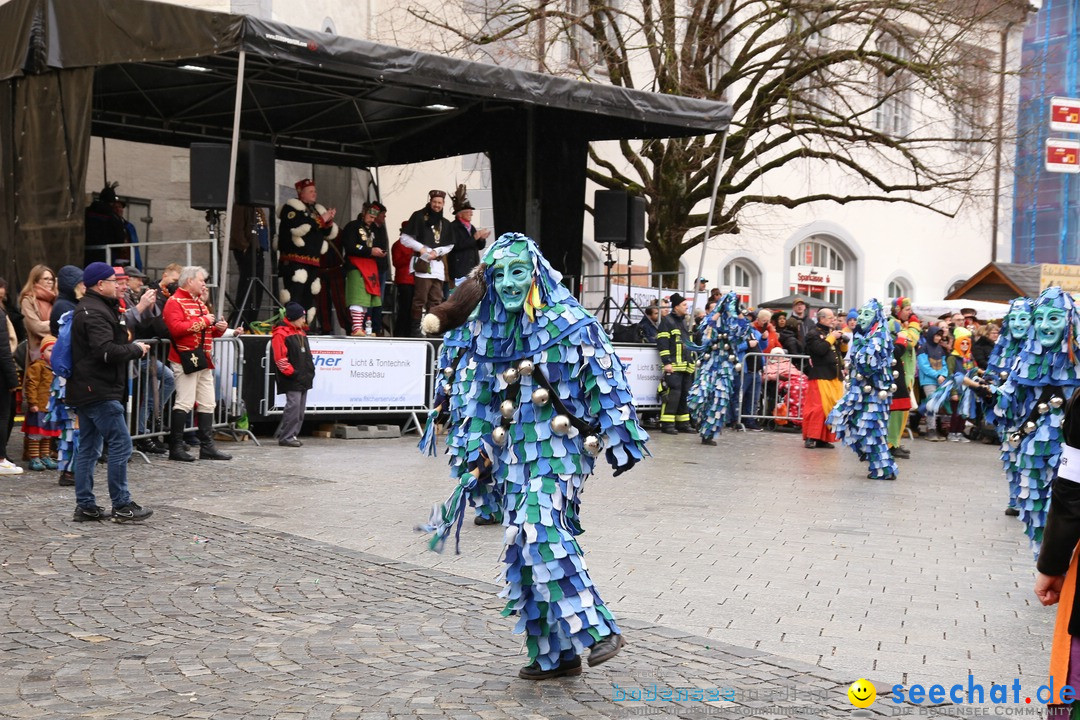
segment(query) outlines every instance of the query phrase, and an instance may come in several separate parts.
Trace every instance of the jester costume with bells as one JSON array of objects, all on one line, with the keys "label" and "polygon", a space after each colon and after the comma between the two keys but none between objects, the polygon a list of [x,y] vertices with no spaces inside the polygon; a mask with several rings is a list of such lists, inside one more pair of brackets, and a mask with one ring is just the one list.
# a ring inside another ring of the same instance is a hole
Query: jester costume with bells
[{"label": "jester costume with bells", "polygon": [[438,509],[425,529],[435,532],[431,545],[436,548],[462,520],[465,500],[476,491],[480,465],[489,458],[494,481],[504,488],[505,563],[504,614],[520,616],[514,632],[525,632],[530,664],[520,670],[519,677],[536,680],[581,673],[580,654],[590,648],[590,666],[612,658],[624,644],[618,627],[592,582],[578,542],[580,493],[601,452],[620,475],[645,456],[647,435],[639,426],[622,364],[597,320],[579,305],[529,237],[506,233],[487,250],[482,262],[442,305],[435,307],[422,323],[426,334],[443,332],[464,322],[475,307],[476,317],[470,321],[471,346],[458,376],[463,407],[459,422],[447,430],[452,472],[459,485],[447,503]]},{"label": "jester costume with bells", "polygon": [[1032,314],[1032,330],[1004,384],[999,389],[997,411],[1014,418],[1019,429],[1009,435],[1008,442],[1016,454],[1017,478],[1017,508],[1037,558],[1041,546],[1050,496],[1050,486],[1062,456],[1062,419],[1064,402],[1080,384],[1080,370],[1077,353],[1077,336],[1080,323],[1072,297],[1059,287],[1050,287],[1043,291],[1035,302]]},{"label": "jester costume with bells", "polygon": [[[438,360],[438,372],[433,409],[429,412],[424,432],[418,444],[421,453],[433,456],[437,455],[436,426],[459,427],[465,418],[463,414],[466,404],[461,390],[467,383],[466,366],[464,360],[470,351],[471,339],[470,326],[466,324],[445,333]],[[465,500],[476,508],[475,525],[488,525],[502,523],[502,513],[503,487],[494,482],[491,471],[491,464],[486,455],[475,464],[476,474],[475,486]],[[448,445],[447,452],[452,451]]]},{"label": "jester costume with bells", "polygon": [[727,416],[729,406],[735,395],[736,375],[741,368],[739,364],[746,349],[745,340],[749,327],[749,321],[739,316],[739,296],[733,291],[726,294],[707,317],[702,320],[700,327],[703,344],[694,349],[700,353],[695,376],[689,391],[687,402],[693,418],[698,422],[698,431],[703,444],[716,445],[714,437],[720,434]]},{"label": "jester costume with bells", "polygon": [[950,415],[949,428],[949,440],[959,442],[969,442],[962,434],[966,420],[973,420],[977,417],[978,401],[975,390],[981,386],[977,379],[981,375],[972,355],[972,332],[966,328],[958,327],[953,330],[954,341],[953,348],[945,362],[948,375],[925,402],[927,412],[936,414],[944,412]]},{"label": "jester costume with bells", "polygon": [[[1009,503],[1005,514],[1017,516],[1016,499],[1019,489],[1019,470],[1017,449],[1012,447],[1008,440],[1030,413],[1032,402],[1032,393],[1028,386],[1014,386],[1012,390],[1013,398],[1008,402],[998,404],[996,395],[991,396],[985,415],[994,425],[998,438],[1002,440],[1001,457],[1009,488]],[[1019,355],[1020,349],[1028,339],[1032,327],[1031,320],[1032,304],[1029,298],[1021,297],[1013,300],[1003,321],[998,339],[988,360],[986,374],[992,384],[1001,385],[1008,379],[1011,370]],[[1012,412],[1019,412],[1020,416],[1014,416]]]},{"label": "jester costume with bells", "polygon": [[840,441],[854,450],[861,460],[868,460],[870,472],[867,477],[871,479],[894,480],[897,474],[897,466],[888,446],[887,437],[891,394],[895,390],[893,344],[880,303],[872,298],[860,309],[850,351],[850,368],[845,392],[827,419]]}]

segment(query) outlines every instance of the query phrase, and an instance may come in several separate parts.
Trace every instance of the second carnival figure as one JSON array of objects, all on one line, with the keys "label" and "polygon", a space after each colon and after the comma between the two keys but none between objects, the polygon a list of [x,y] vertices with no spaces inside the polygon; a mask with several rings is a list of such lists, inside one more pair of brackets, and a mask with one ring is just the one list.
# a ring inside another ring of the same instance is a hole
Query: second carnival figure
[{"label": "second carnival figure", "polygon": [[[1018,430],[1018,426],[1030,412],[1033,395],[1028,386],[1013,386],[1011,400],[1004,403],[998,403],[998,395],[990,395],[985,415],[993,425],[1001,444],[1001,458],[1009,488],[1009,502],[1004,514],[1011,516],[1019,515],[1016,500],[1019,489],[1019,470],[1017,449],[1008,442],[1009,437]],[[987,363],[986,376],[996,387],[1004,384],[1019,356],[1021,347],[1027,342],[1032,328],[1031,316],[1032,306],[1030,298],[1020,297],[1011,301],[1008,313],[1003,320],[999,335]]]},{"label": "second carnival figure", "polygon": [[737,401],[736,384],[741,367],[742,358],[746,351],[745,338],[749,328],[749,322],[739,315],[739,296],[733,291],[726,294],[700,325],[702,346],[695,348],[699,353],[696,373],[688,395],[687,403],[693,418],[697,421],[702,444],[713,446],[726,421],[731,403]]},{"label": "second carnival figure", "polygon": [[868,461],[870,471],[867,478],[893,481],[897,475],[897,466],[888,446],[887,436],[891,394],[896,390],[896,377],[894,373],[893,343],[881,305],[876,299],[871,299],[860,309],[850,351],[850,361],[845,393],[829,415],[828,422],[840,440],[854,450],[861,460]]}]

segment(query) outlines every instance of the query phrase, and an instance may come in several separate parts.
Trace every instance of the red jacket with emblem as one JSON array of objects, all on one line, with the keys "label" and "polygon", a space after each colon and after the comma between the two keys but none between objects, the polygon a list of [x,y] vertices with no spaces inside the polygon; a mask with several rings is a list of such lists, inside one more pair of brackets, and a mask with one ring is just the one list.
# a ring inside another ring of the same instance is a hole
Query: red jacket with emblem
[{"label": "red jacket with emblem", "polygon": [[165,304],[163,311],[163,318],[172,341],[169,353],[169,361],[180,363],[180,352],[196,349],[202,338],[202,346],[209,362],[209,369],[214,367],[211,354],[212,338],[222,336],[224,331],[217,328],[211,321],[209,310],[202,300],[194,297],[183,288],[179,288]]}]

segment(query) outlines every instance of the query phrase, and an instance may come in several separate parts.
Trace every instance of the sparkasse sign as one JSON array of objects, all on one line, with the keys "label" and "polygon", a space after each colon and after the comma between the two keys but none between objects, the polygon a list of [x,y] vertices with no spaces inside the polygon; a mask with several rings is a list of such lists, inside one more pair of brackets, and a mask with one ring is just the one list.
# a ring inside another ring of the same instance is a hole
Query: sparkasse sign
[{"label": "sparkasse sign", "polygon": [[1068,140],[1057,138],[1047,138],[1046,145],[1045,166],[1047,171],[1061,173],[1080,173],[1080,141]]}]

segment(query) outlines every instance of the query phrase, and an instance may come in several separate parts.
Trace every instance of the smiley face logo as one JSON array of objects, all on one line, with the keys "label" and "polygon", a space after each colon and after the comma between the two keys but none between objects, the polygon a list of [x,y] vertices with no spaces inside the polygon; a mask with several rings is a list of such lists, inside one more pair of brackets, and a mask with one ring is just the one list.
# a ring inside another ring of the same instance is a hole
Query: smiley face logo
[{"label": "smiley face logo", "polygon": [[866,708],[873,704],[876,698],[876,689],[874,685],[865,679],[861,678],[850,686],[847,693],[850,701],[856,708]]}]

